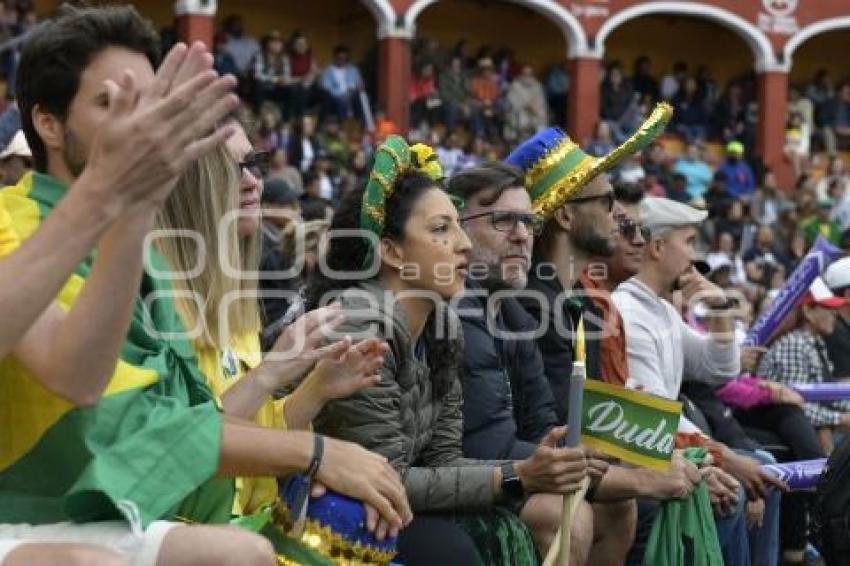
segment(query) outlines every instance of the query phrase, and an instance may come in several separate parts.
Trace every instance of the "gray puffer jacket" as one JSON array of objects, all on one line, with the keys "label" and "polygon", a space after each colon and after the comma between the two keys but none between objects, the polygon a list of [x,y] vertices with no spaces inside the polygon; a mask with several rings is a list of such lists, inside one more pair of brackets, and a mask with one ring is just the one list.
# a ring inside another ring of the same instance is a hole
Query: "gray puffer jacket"
[{"label": "gray puffer jacket", "polygon": [[[492,480],[494,467],[502,462],[466,459],[462,457],[462,389],[459,374],[462,357],[462,333],[457,316],[441,303],[429,319],[422,334],[425,354],[422,360],[417,359],[405,319],[400,307],[393,308],[392,296],[378,281],[368,281],[346,291],[340,299],[347,318],[339,331],[356,339],[377,336],[386,340],[392,349],[386,356],[380,384],[345,399],[329,403],[314,421],[314,429],[329,436],[355,442],[386,457],[402,477],[413,511],[481,510],[494,504]],[[447,328],[453,329],[445,339]]]}]

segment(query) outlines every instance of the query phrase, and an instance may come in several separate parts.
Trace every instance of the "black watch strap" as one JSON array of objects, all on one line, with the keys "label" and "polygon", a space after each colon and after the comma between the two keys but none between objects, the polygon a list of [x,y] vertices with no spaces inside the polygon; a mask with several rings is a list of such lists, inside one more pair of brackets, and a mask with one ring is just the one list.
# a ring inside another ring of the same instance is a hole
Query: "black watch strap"
[{"label": "black watch strap", "polygon": [[525,495],[524,489],[521,481],[516,472],[513,462],[506,462],[501,464],[502,482],[502,492],[504,497],[512,501],[516,501],[522,499]]}]

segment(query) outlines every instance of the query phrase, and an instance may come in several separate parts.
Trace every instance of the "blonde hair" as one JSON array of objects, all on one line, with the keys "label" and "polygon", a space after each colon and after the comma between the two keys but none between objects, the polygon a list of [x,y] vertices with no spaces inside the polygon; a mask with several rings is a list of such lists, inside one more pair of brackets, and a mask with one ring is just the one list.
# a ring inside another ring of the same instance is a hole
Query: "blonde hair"
[{"label": "blonde hair", "polygon": [[[262,329],[257,296],[257,279],[245,274],[258,271],[260,254],[260,232],[239,238],[236,217],[228,222],[221,222],[226,214],[239,208],[239,194],[240,170],[225,146],[220,146],[188,167],[181,176],[158,216],[158,228],[165,230],[187,230],[198,234],[204,243],[205,257],[198,257],[199,245],[193,238],[174,235],[157,239],[157,246],[174,272],[187,273],[200,264],[203,269],[195,276],[173,280],[176,308],[186,328],[190,331],[200,326],[204,331],[194,341],[196,347],[214,347],[221,350],[227,348],[234,337],[247,333],[257,333]],[[237,299],[230,302],[226,321],[220,319],[219,308],[224,298],[235,291]],[[234,277],[227,273],[219,259],[240,273],[242,277]],[[180,296],[180,291],[186,291],[195,298]],[[203,304],[203,308],[199,310],[198,297]]]}]

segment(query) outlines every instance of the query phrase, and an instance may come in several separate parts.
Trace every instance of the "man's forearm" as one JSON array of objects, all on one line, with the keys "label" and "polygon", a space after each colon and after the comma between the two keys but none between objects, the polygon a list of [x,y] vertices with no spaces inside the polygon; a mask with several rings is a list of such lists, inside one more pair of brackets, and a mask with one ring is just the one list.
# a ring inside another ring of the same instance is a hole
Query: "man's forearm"
[{"label": "man's forearm", "polygon": [[634,498],[659,498],[654,489],[663,474],[642,468],[627,468],[623,466],[611,465],[601,480],[596,492],[596,501],[616,501]]},{"label": "man's forearm", "polygon": [[[96,198],[97,191],[85,191],[80,188],[73,188],[56,209],[21,247],[0,262],[0,315],[4,321],[0,328],[0,356],[5,357],[55,297],[72,272],[91,250],[99,238],[117,216],[117,210]],[[90,182],[81,177],[75,185]]]}]

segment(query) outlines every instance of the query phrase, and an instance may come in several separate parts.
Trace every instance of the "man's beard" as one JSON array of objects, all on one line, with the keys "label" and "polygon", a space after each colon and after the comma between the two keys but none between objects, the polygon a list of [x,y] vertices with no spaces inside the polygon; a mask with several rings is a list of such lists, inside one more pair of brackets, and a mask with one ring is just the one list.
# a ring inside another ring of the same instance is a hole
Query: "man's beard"
[{"label": "man's beard", "polygon": [[63,159],[68,170],[74,178],[78,177],[83,171],[86,165],[87,155],[87,151],[84,149],[83,144],[77,136],[67,127],[64,134],[64,140]]},{"label": "man's beard", "polygon": [[[501,263],[500,258],[495,258],[487,254],[488,257],[483,257],[479,249],[479,254],[474,253],[470,259],[470,266],[476,266],[470,270],[474,276],[469,277],[483,288],[491,292],[513,289],[518,290],[525,288],[527,281],[527,273],[523,272],[521,267],[518,264],[510,273],[510,280],[509,278],[507,266]],[[482,277],[481,273],[477,267],[481,265],[487,265],[486,275]],[[518,250],[517,253],[524,253]]]},{"label": "man's beard", "polygon": [[610,237],[605,237],[597,233],[591,221],[579,220],[570,238],[575,247],[589,255],[603,257],[612,257],[615,251],[615,246]]}]

